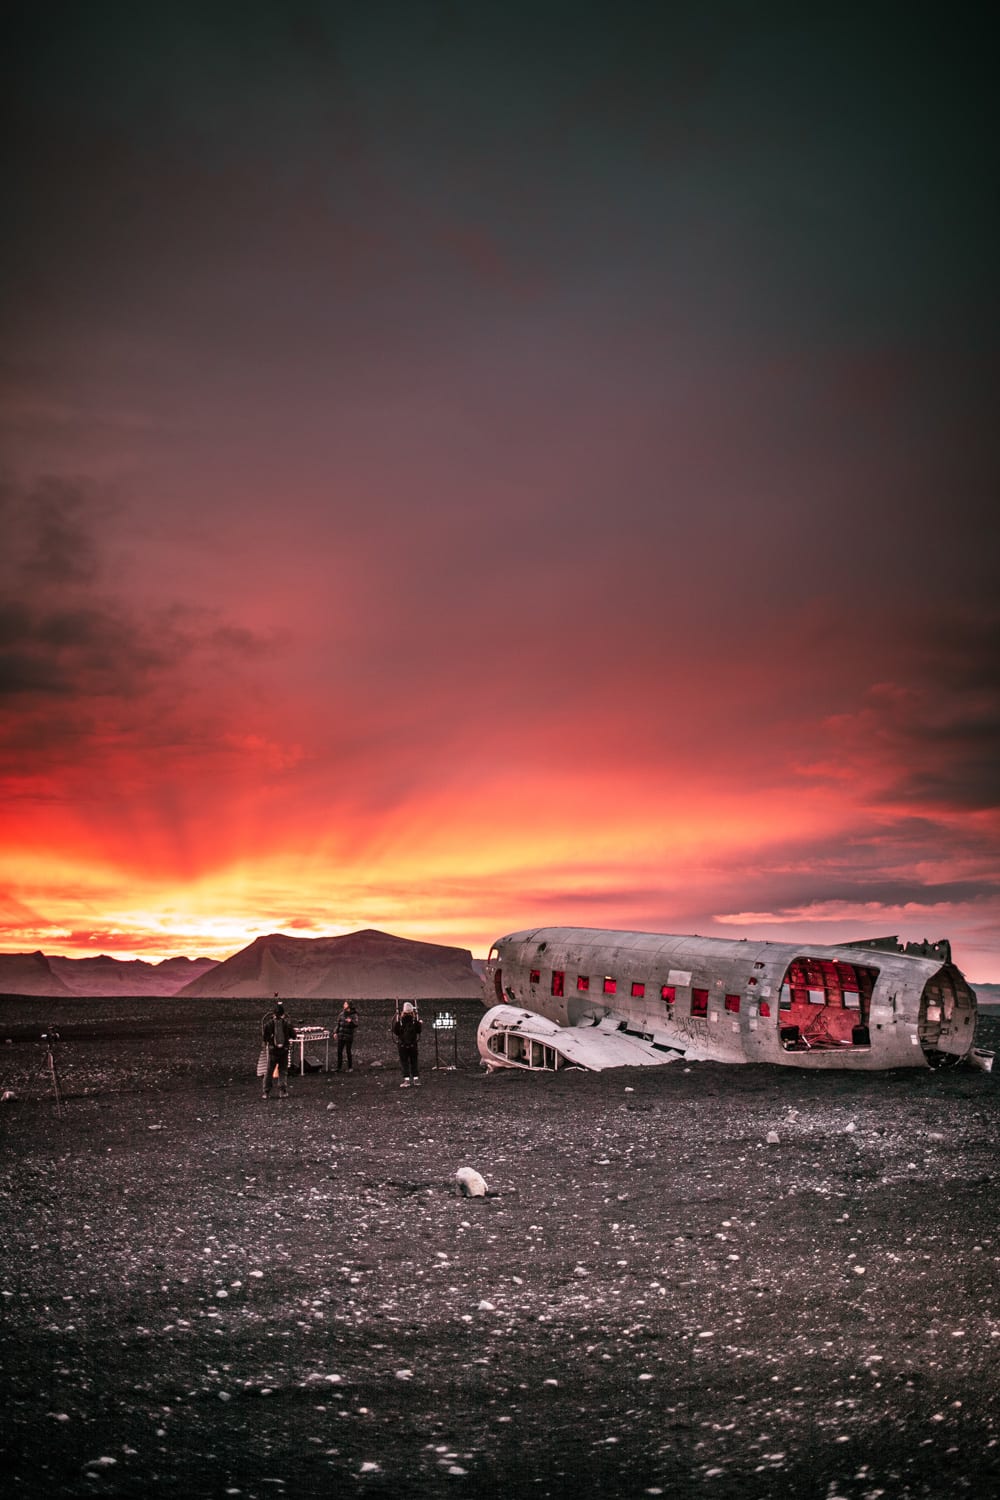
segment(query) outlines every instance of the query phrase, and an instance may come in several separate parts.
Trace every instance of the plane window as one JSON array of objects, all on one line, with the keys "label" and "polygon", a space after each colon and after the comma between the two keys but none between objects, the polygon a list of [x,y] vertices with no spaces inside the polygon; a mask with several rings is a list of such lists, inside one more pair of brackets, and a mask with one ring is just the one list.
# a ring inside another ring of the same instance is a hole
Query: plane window
[{"label": "plane window", "polygon": [[533,985],[538,984],[540,980],[540,972],[537,968],[530,971],[530,983]]},{"label": "plane window", "polygon": [[552,977],[551,992],[553,996],[563,996],[564,992],[564,971],[553,970]]},{"label": "plane window", "polygon": [[693,988],[691,1002],[691,1016],[707,1016],[708,1002],[708,991],[704,989]]},{"label": "plane window", "polygon": [[769,1018],[771,1014],[770,1006],[767,1001],[760,1001],[759,1013],[762,1018]]},{"label": "plane window", "polygon": [[725,1010],[734,1013],[738,1013],[740,1009],[740,996],[737,994],[726,994],[725,999]]},{"label": "plane window", "polygon": [[631,985],[631,996],[635,998],[640,998],[645,996],[645,983],[633,981]]},{"label": "plane window", "polygon": [[675,986],[663,985],[661,988],[661,999],[667,1007],[671,1007],[675,1003],[676,995]]},{"label": "plane window", "polygon": [[858,965],[801,957],[792,961],[784,978],[781,994],[781,1004],[783,1009],[796,1009],[807,1006],[829,1007],[864,1011],[874,983],[876,972]]},{"label": "plane window", "polygon": [[604,976],[603,989],[604,994],[615,994],[617,987],[616,979],[610,976]]},{"label": "plane window", "polygon": [[578,975],[577,980],[577,991],[589,991],[589,976],[582,975]]}]

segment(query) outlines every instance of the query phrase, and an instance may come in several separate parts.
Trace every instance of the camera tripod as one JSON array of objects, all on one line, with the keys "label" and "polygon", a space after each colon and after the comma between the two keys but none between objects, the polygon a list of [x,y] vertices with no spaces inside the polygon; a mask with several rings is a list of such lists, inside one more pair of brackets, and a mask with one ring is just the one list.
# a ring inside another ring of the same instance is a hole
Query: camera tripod
[{"label": "camera tripod", "polygon": [[55,1052],[59,1039],[59,1033],[50,1028],[48,1032],[43,1034],[42,1040],[46,1045],[46,1058],[45,1065],[51,1080],[56,1106],[57,1115],[62,1119],[65,1115],[65,1107],[62,1094]]}]

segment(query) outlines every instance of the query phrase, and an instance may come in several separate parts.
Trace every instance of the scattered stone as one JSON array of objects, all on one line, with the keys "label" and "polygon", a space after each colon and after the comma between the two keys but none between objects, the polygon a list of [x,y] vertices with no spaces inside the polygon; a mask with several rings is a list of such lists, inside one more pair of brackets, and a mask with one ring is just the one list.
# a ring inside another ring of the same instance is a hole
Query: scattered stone
[{"label": "scattered stone", "polygon": [[465,1197],[484,1197],[488,1195],[489,1191],[485,1180],[479,1172],[469,1167],[462,1167],[456,1173],[455,1178],[460,1194]]}]

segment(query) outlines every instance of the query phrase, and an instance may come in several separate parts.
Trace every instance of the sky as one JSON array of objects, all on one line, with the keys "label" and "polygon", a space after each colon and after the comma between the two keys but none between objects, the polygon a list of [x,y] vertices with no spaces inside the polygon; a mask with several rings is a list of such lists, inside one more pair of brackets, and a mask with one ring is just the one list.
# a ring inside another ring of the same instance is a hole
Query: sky
[{"label": "sky", "polygon": [[865,937],[947,938],[972,982],[1000,981],[1000,701],[997,100],[985,6],[605,3],[493,0],[10,3],[2,10],[5,232],[0,239],[0,949],[118,957],[229,956],[265,932],[323,936],[369,927],[485,952],[504,932],[553,923],[829,943]]}]

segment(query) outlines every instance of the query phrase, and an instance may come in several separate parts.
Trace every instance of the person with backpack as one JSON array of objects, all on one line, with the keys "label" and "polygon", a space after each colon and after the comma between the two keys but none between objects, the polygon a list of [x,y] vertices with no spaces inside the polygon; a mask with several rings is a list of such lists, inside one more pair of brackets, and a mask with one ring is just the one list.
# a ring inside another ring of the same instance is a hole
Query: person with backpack
[{"label": "person with backpack", "polygon": [[274,1008],[262,1019],[262,1039],[267,1052],[262,1097],[268,1100],[273,1082],[276,1068],[278,1072],[280,1097],[288,1097],[287,1077],[290,1043],[295,1034],[295,1028],[286,1015],[282,1001],[276,1000]]},{"label": "person with backpack", "polygon": [[392,1031],[396,1038],[403,1078],[400,1087],[419,1086],[418,1039],[423,1026],[412,1002],[406,1001],[393,1024]]}]

